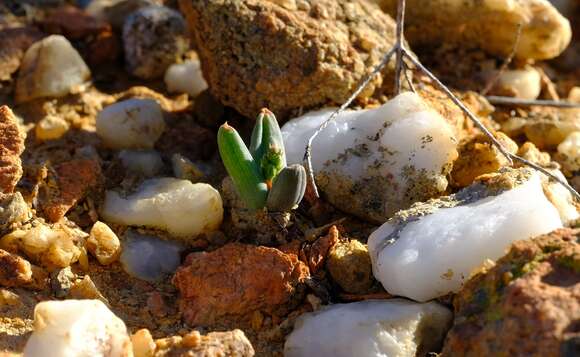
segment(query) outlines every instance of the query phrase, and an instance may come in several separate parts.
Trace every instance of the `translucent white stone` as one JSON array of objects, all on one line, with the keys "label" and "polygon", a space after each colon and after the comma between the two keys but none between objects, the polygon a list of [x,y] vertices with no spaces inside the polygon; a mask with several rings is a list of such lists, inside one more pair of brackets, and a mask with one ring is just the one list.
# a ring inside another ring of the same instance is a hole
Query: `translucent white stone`
[{"label": "translucent white stone", "polygon": [[580,131],[575,131],[568,135],[565,140],[560,143],[557,148],[559,154],[563,155],[565,168],[571,171],[575,171],[580,170]]},{"label": "translucent white stone", "polygon": [[[544,192],[550,201],[558,211],[561,219],[564,224],[569,224],[580,218],[579,210],[580,206],[575,200],[570,191],[566,187],[544,175],[542,175]],[[548,169],[551,173],[557,176],[563,181],[567,181],[566,178],[560,170],[554,169]]]},{"label": "translucent white stone", "polygon": [[510,91],[515,97],[525,99],[536,99],[539,95],[541,91],[541,77],[539,72],[532,67],[528,67],[528,68],[516,70],[508,70],[501,73],[495,86],[498,89],[502,91]]},{"label": "translucent white stone", "polygon": [[143,280],[152,281],[158,281],[174,273],[181,262],[180,255],[183,250],[182,246],[175,242],[165,240],[152,236],[138,234],[132,231],[128,231],[125,235],[122,242],[122,252],[120,260],[126,272],[133,276]]},{"label": "translucent white stone", "polygon": [[533,173],[520,185],[496,195],[487,195],[485,186],[477,183],[458,193],[440,200],[419,204],[407,211],[401,212],[370,235],[368,243],[375,276],[389,293],[410,298],[419,301],[425,301],[457,291],[475,269],[488,259],[495,260],[502,256],[511,243],[517,240],[526,239],[563,227],[558,212],[544,195],[539,174]]},{"label": "translucent white stone", "polygon": [[27,343],[24,350],[24,357],[91,357],[95,356],[110,357],[121,357],[128,356],[131,351],[130,339],[124,322],[112,313],[103,302],[96,300],[65,300],[63,301],[48,301],[37,303],[34,312],[34,330]]},{"label": "translucent white stone", "polygon": [[209,87],[203,76],[200,60],[195,60],[188,60],[182,63],[171,65],[166,71],[164,79],[166,85],[169,92],[187,93],[190,97],[195,97]]},{"label": "translucent white stone", "polygon": [[[287,338],[284,348],[284,357],[309,357],[314,356],[351,357],[355,356],[374,357],[396,356],[401,357],[414,357],[436,349],[442,341],[451,323],[452,315],[450,310],[434,302],[422,304],[399,299],[371,300],[346,304],[336,304],[315,312],[302,315],[297,321],[293,331]],[[418,351],[420,345],[423,351]]]},{"label": "translucent white stone", "polygon": [[129,99],[111,105],[103,109],[98,115],[96,119],[96,128],[97,134],[102,140],[105,145],[114,149],[138,149],[143,148],[148,149],[152,148],[163,132],[166,126],[163,118],[163,114],[160,106],[156,101],[149,99]]},{"label": "translucent white stone", "polygon": [[144,181],[137,191],[126,198],[121,197],[117,192],[107,190],[101,214],[107,221],[132,226],[143,226],[167,230],[173,236],[186,238],[213,231],[219,228],[223,218],[223,206],[220,194],[210,185],[203,183],[194,184],[189,181],[172,178],[157,178]]},{"label": "translucent white stone", "polygon": [[[418,95],[408,92],[398,96],[377,109],[344,112],[317,136],[313,144],[312,154],[314,170],[317,175],[317,183],[330,201],[342,209],[363,218],[382,223],[398,210],[409,207],[412,203],[440,195],[447,187],[446,175],[452,161],[457,157],[456,144],[451,126],[437,113],[426,105]],[[327,119],[334,109],[324,109],[306,114],[285,124],[282,128],[288,163],[302,163],[305,147],[309,137],[323,121]]]},{"label": "translucent white stone", "polygon": [[159,173],[163,168],[163,162],[160,154],[154,150],[123,150],[119,153],[119,157],[123,166],[129,171],[146,177],[152,177]]},{"label": "translucent white stone", "polygon": [[80,88],[89,79],[91,74],[89,69],[79,54],[65,37],[58,35],[51,35],[31,45],[24,55],[17,80],[15,93],[17,102],[23,102],[42,97],[62,97]]}]

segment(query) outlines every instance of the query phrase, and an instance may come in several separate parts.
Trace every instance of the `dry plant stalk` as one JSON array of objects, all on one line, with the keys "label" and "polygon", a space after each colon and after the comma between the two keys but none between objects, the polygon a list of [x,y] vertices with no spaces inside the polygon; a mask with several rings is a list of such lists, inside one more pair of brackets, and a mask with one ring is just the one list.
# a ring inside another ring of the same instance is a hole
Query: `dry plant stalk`
[{"label": "dry plant stalk", "polygon": [[[371,73],[364,78],[350,97],[319,126],[309,139],[305,150],[304,159],[309,181],[316,198],[320,198],[313,171],[312,158],[312,144],[314,140],[328,125],[332,121],[352,103],[376,74],[380,72],[389,61],[394,54],[396,54],[395,89],[395,95],[400,92],[401,82],[400,84],[401,73],[405,66],[404,61],[406,57],[416,68],[422,72],[434,82],[436,86],[446,94],[454,104],[458,106],[483,133],[488,137],[491,142],[507,160],[511,166],[515,160],[540,172],[562,185],[570,192],[577,201],[580,201],[580,194],[570,185],[566,181],[561,179],[544,168],[521,157],[508,151],[470,110],[442,82],[405,48],[404,41],[404,17],[406,0],[398,0],[397,15],[396,44],[383,57],[379,64],[375,67]],[[535,103],[542,102],[549,102],[554,105],[553,101],[526,101]],[[513,101],[509,104],[517,104],[519,101]],[[569,105],[572,103],[561,103],[565,105]],[[491,97],[496,99],[501,97]]]}]

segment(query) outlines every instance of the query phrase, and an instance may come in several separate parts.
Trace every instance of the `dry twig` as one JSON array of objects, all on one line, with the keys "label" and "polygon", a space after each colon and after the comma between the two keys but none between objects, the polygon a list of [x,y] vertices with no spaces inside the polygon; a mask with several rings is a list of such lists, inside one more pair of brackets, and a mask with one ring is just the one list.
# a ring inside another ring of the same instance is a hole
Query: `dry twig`
[{"label": "dry twig", "polygon": [[516,35],[512,49],[512,50],[508,56],[502,64],[496,74],[494,75],[481,92],[481,95],[485,95],[491,90],[502,74],[507,68],[512,61],[515,55],[520,41],[522,28],[522,24],[519,23],[517,28]]},{"label": "dry twig", "polygon": [[487,96],[486,99],[492,104],[496,105],[517,106],[544,106],[562,108],[580,108],[580,103],[574,103],[565,101],[555,100],[533,100],[517,98],[512,97],[496,96]]}]

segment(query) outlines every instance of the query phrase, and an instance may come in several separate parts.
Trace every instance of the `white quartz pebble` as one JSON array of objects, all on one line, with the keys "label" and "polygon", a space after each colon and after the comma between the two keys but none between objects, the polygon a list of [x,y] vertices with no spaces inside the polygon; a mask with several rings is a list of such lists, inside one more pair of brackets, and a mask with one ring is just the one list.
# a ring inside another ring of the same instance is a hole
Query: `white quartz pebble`
[{"label": "white quartz pebble", "polygon": [[526,171],[528,175],[525,181],[514,187],[495,195],[488,195],[485,186],[477,183],[456,194],[442,199],[416,205],[407,211],[401,212],[370,235],[368,243],[375,276],[389,293],[410,298],[419,301],[426,301],[453,292],[457,292],[473,271],[480,266],[488,259],[495,260],[501,257],[512,242],[523,239],[528,239],[562,227],[562,223],[557,210],[544,195],[539,174]]},{"label": "white quartz pebble", "polygon": [[166,85],[169,92],[187,93],[190,97],[195,97],[209,87],[203,76],[200,61],[196,59],[197,60],[188,60],[182,63],[171,65],[166,71],[164,79]]},{"label": "white quartz pebble", "polygon": [[412,357],[425,354],[438,348],[450,326],[452,315],[450,310],[435,302],[420,304],[401,299],[391,299],[389,300],[370,300],[345,304],[332,305],[316,312],[303,314],[297,321],[293,331],[287,338],[284,348],[284,357],[363,357]]},{"label": "white quartz pebble", "polygon": [[128,171],[147,177],[152,177],[159,173],[163,168],[163,163],[160,153],[154,150],[123,150],[118,154],[122,164]]},{"label": "white quartz pebble", "polygon": [[538,70],[537,70],[532,67],[528,67],[524,69],[510,70],[505,71],[500,74],[496,84],[494,87],[502,94],[508,95],[523,99],[528,99],[532,100],[537,98],[541,91],[541,76]]},{"label": "white quartz pebble", "polygon": [[181,262],[180,255],[184,248],[178,243],[161,239],[154,236],[142,235],[130,230],[124,236],[122,244],[122,252],[120,260],[126,272],[131,275],[140,279],[148,281],[158,281],[175,272]]},{"label": "white quartz pebble", "polygon": [[571,171],[576,171],[580,170],[580,131],[575,131],[568,135],[565,140],[560,143],[557,148],[558,152],[563,158],[563,164],[565,168]]},{"label": "white quartz pebble", "polygon": [[29,47],[23,58],[16,84],[15,94],[17,103],[45,97],[61,97],[81,88],[84,83],[90,78],[91,74],[89,69],[79,54],[65,37],[58,35],[53,35],[40,40]]},{"label": "white quartz pebble", "polygon": [[24,357],[91,357],[95,356],[108,357],[120,357],[129,356],[131,352],[131,342],[124,322],[116,316],[100,300],[66,300],[62,301],[45,301],[37,304],[34,311],[34,330],[27,343],[24,350]]},{"label": "white quartz pebble", "polygon": [[185,238],[192,237],[218,229],[223,219],[223,206],[220,194],[210,185],[203,183],[194,184],[189,181],[172,178],[157,178],[144,181],[136,192],[123,199],[116,191],[107,191],[101,213],[106,221],[132,226],[143,226],[167,230],[172,236]]},{"label": "white quartz pebble", "polygon": [[163,118],[163,114],[160,106],[156,101],[149,99],[128,99],[111,105],[103,109],[98,115],[96,121],[96,126],[97,134],[106,146],[115,149],[148,149],[152,148],[163,132],[166,126]]},{"label": "white quartz pebble", "polygon": [[[312,153],[313,165],[319,187],[330,202],[350,213],[371,221],[382,223],[398,210],[408,208],[412,203],[435,197],[444,192],[447,186],[446,174],[449,170],[451,162],[457,157],[456,144],[451,126],[416,94],[408,92],[398,96],[377,109],[344,112],[324,129],[314,141]],[[288,163],[302,163],[307,140],[320,124],[327,119],[334,109],[323,109],[289,121],[282,128]]]}]

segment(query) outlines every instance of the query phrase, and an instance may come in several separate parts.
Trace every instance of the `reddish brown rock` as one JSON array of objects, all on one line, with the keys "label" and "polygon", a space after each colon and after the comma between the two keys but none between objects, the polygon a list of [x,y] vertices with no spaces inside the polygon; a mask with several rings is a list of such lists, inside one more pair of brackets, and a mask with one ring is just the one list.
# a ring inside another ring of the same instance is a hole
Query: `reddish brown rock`
[{"label": "reddish brown rock", "polygon": [[[267,107],[281,117],[292,109],[317,106],[327,103],[342,103],[348,98],[361,79],[378,63],[383,55],[394,43],[395,23],[391,17],[381,12],[377,6],[365,0],[344,1],[326,0],[291,1],[283,2],[263,0],[179,0],[180,7],[187,19],[194,38],[202,64],[204,75],[209,84],[211,93],[223,103],[234,108],[248,117],[255,117],[261,108]],[[367,98],[381,86],[383,77],[379,75],[359,97]]]},{"label": "reddish brown rock", "polygon": [[0,286],[9,287],[15,287],[29,284],[33,281],[32,274],[33,274],[31,264],[26,260],[14,254],[12,254],[4,250],[0,249]]},{"label": "reddish brown rock", "polygon": [[23,172],[22,169],[20,156],[24,149],[24,135],[20,130],[17,120],[10,108],[5,105],[0,107],[0,193],[12,193]]},{"label": "reddish brown rock", "polygon": [[43,198],[41,204],[45,217],[52,222],[58,222],[68,211],[72,207],[79,201],[85,197],[88,192],[98,187],[102,178],[101,169],[98,161],[91,159],[74,159],[70,161],[62,163],[55,167],[56,177],[56,187],[47,186],[47,197]]},{"label": "reddish brown rock", "polygon": [[236,329],[237,330],[222,332],[212,332],[206,335],[202,335],[197,331],[193,331],[187,334],[182,337],[178,336],[161,339],[156,340],[156,349],[154,355],[156,357],[204,357],[223,356],[250,357],[254,356],[255,352],[250,342],[245,335],[243,331]]},{"label": "reddish brown rock", "polygon": [[30,27],[20,27],[0,29],[0,81],[6,81],[11,79],[12,74],[18,70],[25,52],[33,43],[43,38],[44,36],[37,28],[29,26]]},{"label": "reddish brown rock", "polygon": [[520,241],[513,244],[508,254],[499,260],[493,268],[472,278],[457,295],[454,300],[455,316],[454,325],[448,335],[441,356],[569,356],[578,355],[580,336],[579,324],[580,314],[580,230],[561,229],[531,240]]},{"label": "reddish brown rock", "polygon": [[309,276],[308,269],[295,255],[283,253],[277,249],[236,243],[230,243],[212,252],[193,253],[188,256],[183,266],[179,268],[173,279],[173,283],[181,292],[180,308],[186,321],[192,325],[203,325],[215,323],[221,318],[230,317],[243,319],[255,311],[262,311],[271,314],[284,311],[300,297],[302,282]]}]

